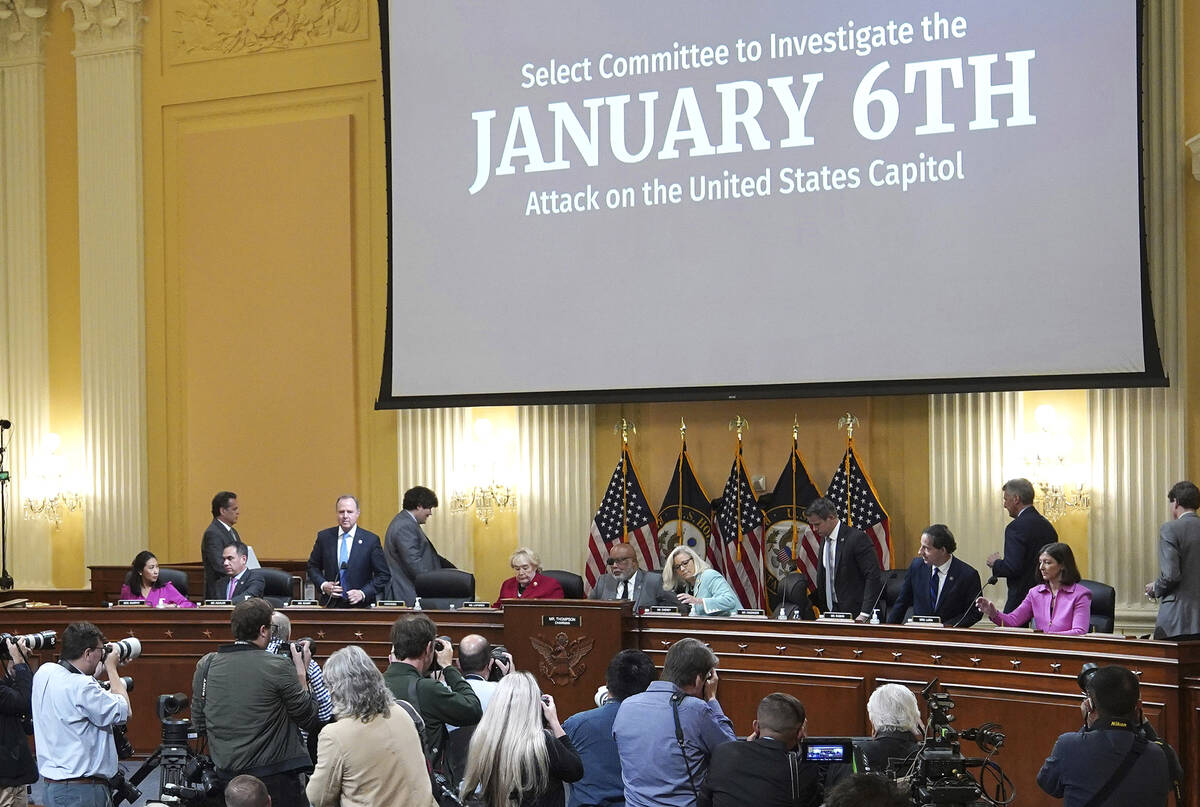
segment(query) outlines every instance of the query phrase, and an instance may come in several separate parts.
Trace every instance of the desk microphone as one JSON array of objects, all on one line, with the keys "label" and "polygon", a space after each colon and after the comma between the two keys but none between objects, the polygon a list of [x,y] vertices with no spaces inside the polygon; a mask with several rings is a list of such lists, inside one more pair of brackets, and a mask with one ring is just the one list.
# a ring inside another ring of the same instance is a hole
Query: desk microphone
[{"label": "desk microphone", "polygon": [[974,601],[978,599],[982,594],[984,589],[989,585],[993,585],[998,581],[998,577],[993,574],[981,587],[975,598],[972,598],[972,604],[960,617],[960,618],[952,627],[956,628],[959,627],[969,613],[971,609],[975,608]]}]

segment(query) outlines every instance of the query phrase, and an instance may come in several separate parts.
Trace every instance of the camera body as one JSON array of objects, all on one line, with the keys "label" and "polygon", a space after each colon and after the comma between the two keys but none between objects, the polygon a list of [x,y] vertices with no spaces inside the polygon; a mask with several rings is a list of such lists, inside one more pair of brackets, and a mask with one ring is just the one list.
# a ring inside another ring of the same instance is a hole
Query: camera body
[{"label": "camera body", "polygon": [[433,645],[434,655],[430,663],[429,672],[435,672],[443,668],[437,658],[437,654],[444,651],[448,647],[453,647],[453,643],[450,637],[445,635],[437,636],[433,641]]}]

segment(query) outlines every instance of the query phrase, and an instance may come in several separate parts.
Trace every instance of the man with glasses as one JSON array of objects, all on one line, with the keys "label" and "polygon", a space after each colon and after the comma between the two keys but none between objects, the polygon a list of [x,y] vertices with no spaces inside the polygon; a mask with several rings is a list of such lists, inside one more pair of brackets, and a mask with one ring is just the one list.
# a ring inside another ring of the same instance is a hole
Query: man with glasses
[{"label": "man with glasses", "polygon": [[[82,807],[106,807],[111,804],[107,779],[117,774],[118,758],[111,727],[129,720],[131,710],[127,689],[117,670],[118,651],[114,648],[106,653],[104,637],[97,627],[87,621],[67,625],[62,635],[61,660],[55,664],[43,664],[33,678],[32,708],[39,772],[46,781],[47,804],[70,804]],[[105,691],[94,676],[103,665],[111,690]]]},{"label": "man with glasses", "polygon": [[609,550],[609,556],[606,561],[609,571],[600,576],[588,597],[593,600],[628,600],[633,602],[635,612],[654,606],[681,607],[674,593],[664,589],[661,572],[640,570],[634,546],[625,542],[614,542]]}]

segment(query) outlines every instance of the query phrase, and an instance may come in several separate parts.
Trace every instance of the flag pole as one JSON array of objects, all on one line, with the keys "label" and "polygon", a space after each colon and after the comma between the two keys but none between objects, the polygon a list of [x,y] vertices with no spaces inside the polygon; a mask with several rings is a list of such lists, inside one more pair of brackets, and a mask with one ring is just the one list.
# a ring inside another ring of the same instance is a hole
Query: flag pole
[{"label": "flag pole", "polygon": [[742,448],[743,430],[749,428],[748,420],[737,414],[730,424],[730,429],[736,429],[737,448],[736,455],[737,468],[738,472],[736,508],[737,536],[737,549],[736,558],[739,564],[742,560],[742,544],[743,536],[742,532],[741,477],[744,472],[742,461]]},{"label": "flag pole", "polygon": [[634,423],[623,417],[614,427],[614,431],[620,430],[622,445],[621,470],[622,486],[622,543],[628,543],[628,486],[627,482],[628,454],[628,440],[630,433],[636,434],[636,427]]},{"label": "flag pole", "polygon": [[853,526],[851,500],[851,493],[849,481],[850,469],[850,454],[853,449],[853,434],[855,429],[860,423],[859,419],[847,410],[838,421],[838,428],[847,430],[847,450],[843,460],[845,477],[847,481],[846,488],[846,522],[848,526]]},{"label": "flag pole", "polygon": [[790,460],[792,475],[792,556],[794,562],[798,559],[798,528],[797,524],[798,514],[797,495],[796,462],[798,443],[798,415],[794,415],[794,423],[792,431],[793,437],[793,449]]},{"label": "flag pole", "polygon": [[683,417],[681,415],[680,424],[681,450],[678,465],[677,515],[676,524],[676,546],[683,546],[682,528],[683,518],[683,486],[684,464],[686,453],[686,436],[687,428]]}]

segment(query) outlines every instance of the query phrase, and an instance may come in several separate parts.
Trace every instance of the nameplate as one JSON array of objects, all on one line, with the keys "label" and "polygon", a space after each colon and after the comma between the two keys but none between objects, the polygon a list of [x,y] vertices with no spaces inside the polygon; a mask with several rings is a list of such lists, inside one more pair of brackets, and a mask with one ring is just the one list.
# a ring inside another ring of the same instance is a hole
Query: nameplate
[{"label": "nameplate", "polygon": [[377,604],[380,607],[398,607],[400,608],[407,607],[406,601],[400,600],[379,600]]},{"label": "nameplate", "polygon": [[762,617],[766,615],[765,609],[754,609],[742,608],[735,611],[735,616],[744,617]]},{"label": "nameplate", "polygon": [[543,615],[541,621],[542,626],[557,627],[581,627],[581,620],[579,616],[554,615]]},{"label": "nameplate", "polygon": [[232,601],[228,599],[206,599],[203,604],[206,606],[229,606],[234,605]]},{"label": "nameplate", "polygon": [[319,602],[314,599],[292,599],[290,602],[288,607],[302,607],[319,606]]},{"label": "nameplate", "polygon": [[854,615],[848,612],[827,611],[820,614],[817,621],[854,621]]},{"label": "nameplate", "polygon": [[116,606],[135,606],[146,607],[146,601],[139,599],[123,599],[116,602]]},{"label": "nameplate", "polygon": [[678,608],[670,606],[655,605],[653,606],[648,606],[643,613],[653,615],[680,615]]},{"label": "nameplate", "polygon": [[481,601],[470,601],[468,602],[464,602],[461,607],[465,609],[488,609],[492,608],[492,603]]},{"label": "nameplate", "polygon": [[939,626],[943,624],[939,616],[928,616],[914,615],[907,620],[905,624],[908,625],[934,625]]}]

